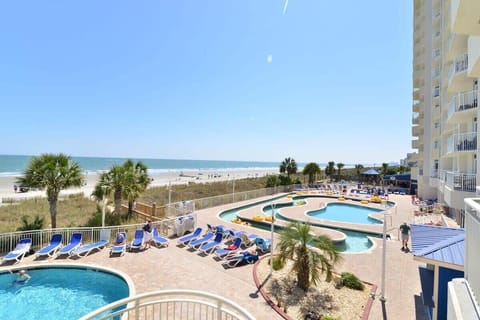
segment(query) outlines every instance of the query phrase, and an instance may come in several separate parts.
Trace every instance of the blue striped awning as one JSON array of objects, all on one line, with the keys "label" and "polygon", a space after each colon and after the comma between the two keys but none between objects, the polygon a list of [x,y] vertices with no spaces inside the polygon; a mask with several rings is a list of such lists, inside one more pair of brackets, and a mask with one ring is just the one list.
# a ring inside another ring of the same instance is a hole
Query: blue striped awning
[{"label": "blue striped awning", "polygon": [[452,264],[460,266],[464,266],[465,250],[465,234],[464,229],[456,228],[441,227],[429,225],[419,225],[413,224],[411,226],[412,252],[414,256],[426,258],[435,261]]}]

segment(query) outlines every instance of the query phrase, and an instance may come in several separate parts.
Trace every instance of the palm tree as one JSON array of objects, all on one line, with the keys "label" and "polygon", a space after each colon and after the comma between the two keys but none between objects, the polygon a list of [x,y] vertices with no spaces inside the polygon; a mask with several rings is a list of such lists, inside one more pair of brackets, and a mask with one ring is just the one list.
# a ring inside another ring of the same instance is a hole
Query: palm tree
[{"label": "palm tree", "polygon": [[325,172],[329,177],[331,181],[332,179],[332,175],[334,174],[335,170],[335,163],[334,161],[330,161],[329,163],[328,161],[327,167],[325,168]]},{"label": "palm tree", "polygon": [[387,174],[389,167],[388,163],[382,163],[382,174],[385,175]]},{"label": "palm tree", "polygon": [[287,175],[289,178],[291,174],[295,174],[296,173],[298,168],[297,167],[296,161],[292,158],[289,157],[284,159],[280,166],[280,173],[287,173]]},{"label": "palm tree", "polygon": [[46,189],[47,197],[51,219],[51,227],[56,229],[57,204],[60,191],[70,187],[78,187],[82,186],[84,179],[80,165],[68,156],[62,153],[56,154],[46,154],[31,158],[27,168],[21,177],[17,178],[17,183],[31,187],[36,188]]},{"label": "palm tree", "polygon": [[148,186],[150,182],[150,179],[147,173],[147,167],[140,161],[136,163],[131,160],[128,160],[121,165],[113,165],[109,171],[101,174],[92,194],[97,200],[103,199],[104,196],[109,196],[113,191],[114,205],[114,211],[117,215],[121,214],[122,199],[126,198],[129,202],[129,215],[131,215],[133,206],[133,202]]},{"label": "palm tree", "polygon": [[340,260],[340,256],[329,237],[323,235],[317,236],[313,235],[309,224],[295,222],[290,224],[281,231],[281,235],[279,243],[280,253],[278,257],[283,266],[287,260],[293,260],[294,262],[292,271],[296,273],[297,281],[298,286],[306,292],[311,284],[317,284],[321,273],[326,273],[326,281],[330,281],[332,277],[332,272],[334,265]]},{"label": "palm tree", "polygon": [[357,178],[360,179],[361,173],[361,172],[364,168],[365,167],[361,164],[356,164],[355,166],[355,170]]},{"label": "palm tree", "polygon": [[313,184],[315,180],[316,175],[321,173],[321,170],[318,164],[313,162],[306,164],[302,172],[303,175],[308,175],[308,182],[309,184]]},{"label": "palm tree", "polygon": [[341,170],[345,165],[342,163],[337,163],[337,167],[338,171],[337,170],[338,179],[340,179]]},{"label": "palm tree", "polygon": [[135,200],[139,197],[141,193],[145,191],[151,181],[147,171],[149,169],[141,162],[133,163],[133,161],[129,160],[124,164],[126,170],[128,179],[127,183],[124,187],[124,196],[128,201],[128,215],[131,216],[133,212],[133,205]]}]

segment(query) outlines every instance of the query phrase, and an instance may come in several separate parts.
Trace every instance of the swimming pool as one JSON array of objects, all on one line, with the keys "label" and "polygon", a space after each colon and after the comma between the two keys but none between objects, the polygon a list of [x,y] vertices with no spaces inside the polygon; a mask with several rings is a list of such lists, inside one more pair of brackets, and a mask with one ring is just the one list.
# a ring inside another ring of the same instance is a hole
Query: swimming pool
[{"label": "swimming pool", "polygon": [[4,273],[0,274],[0,319],[20,319],[24,320],[35,319],[76,319],[112,302],[129,296],[129,287],[126,281],[117,275],[108,272],[85,268],[54,267],[26,269],[31,278],[26,284],[15,284],[16,274]]},{"label": "swimming pool", "polygon": [[381,224],[382,222],[376,219],[372,219],[367,215],[374,213],[379,213],[383,211],[378,209],[373,208],[347,204],[339,203],[329,203],[326,207],[312,211],[308,211],[307,215],[314,218],[352,223],[367,224]]},{"label": "swimming pool", "polygon": [[[344,243],[337,245],[338,250],[343,253],[347,253],[362,252],[367,250],[373,246],[373,242],[367,237],[378,237],[378,235],[359,232],[352,231],[336,228],[331,228],[344,233],[347,236]],[[220,219],[228,222],[237,217],[237,213],[242,210],[257,206],[261,204],[268,204],[277,199],[285,197],[283,196],[257,202],[226,210],[222,212],[218,215]],[[279,210],[284,207],[288,207],[294,205],[296,202],[297,198],[291,203],[276,204],[275,210],[275,217],[282,220],[291,221],[279,214]],[[259,229],[270,230],[269,224],[250,222],[251,226]],[[271,215],[271,206],[267,205],[262,209],[265,215]],[[280,227],[275,226],[275,232],[280,231]],[[319,224],[311,223],[314,225],[324,227]],[[304,199],[308,197],[301,197]]]}]

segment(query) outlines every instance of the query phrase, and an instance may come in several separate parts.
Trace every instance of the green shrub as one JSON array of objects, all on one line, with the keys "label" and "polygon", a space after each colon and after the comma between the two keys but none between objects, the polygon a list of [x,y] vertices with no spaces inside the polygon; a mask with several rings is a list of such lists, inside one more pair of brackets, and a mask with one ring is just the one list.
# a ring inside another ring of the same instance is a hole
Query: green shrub
[{"label": "green shrub", "polygon": [[326,315],[325,315],[321,317],[321,320],[338,320],[338,318],[332,316]]},{"label": "green shrub", "polygon": [[44,222],[44,218],[39,216],[37,213],[34,218],[32,222],[30,224],[29,217],[26,215],[22,216],[21,220],[22,224],[22,226],[16,229],[18,230],[17,231],[39,230],[43,228]]},{"label": "green shrub", "polygon": [[278,177],[274,175],[270,175],[267,179],[266,184],[266,188],[271,188],[276,186],[279,185],[279,181]]},{"label": "green shrub", "polygon": [[282,263],[282,261],[278,258],[280,257],[274,257],[273,260],[273,266],[272,266],[275,271],[282,269],[284,267],[284,263]]},{"label": "green shrub", "polygon": [[364,284],[358,278],[358,277],[351,273],[347,272],[344,272],[341,274],[341,278],[343,285],[349,288],[357,290],[363,290],[364,288]]}]

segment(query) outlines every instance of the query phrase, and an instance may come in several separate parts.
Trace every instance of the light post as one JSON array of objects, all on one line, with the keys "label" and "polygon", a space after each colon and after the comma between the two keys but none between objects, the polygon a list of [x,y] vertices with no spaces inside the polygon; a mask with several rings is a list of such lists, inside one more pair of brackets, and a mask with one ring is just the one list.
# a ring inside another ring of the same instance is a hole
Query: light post
[{"label": "light post", "polygon": [[[390,214],[390,212],[386,210],[384,210],[383,213],[384,217],[383,222],[383,238],[382,259],[382,265],[381,284],[380,301],[384,302],[386,301],[385,294],[385,287],[386,267],[386,250],[387,242],[386,244],[387,236],[386,238],[387,226],[387,218]],[[385,208],[386,209],[388,204],[387,200],[382,200],[382,204],[384,204]]]},{"label": "light post", "polygon": [[274,239],[274,227],[275,207],[275,203],[272,202],[271,207],[272,211],[271,230],[271,234],[270,253],[270,277],[273,273],[273,257]]}]

